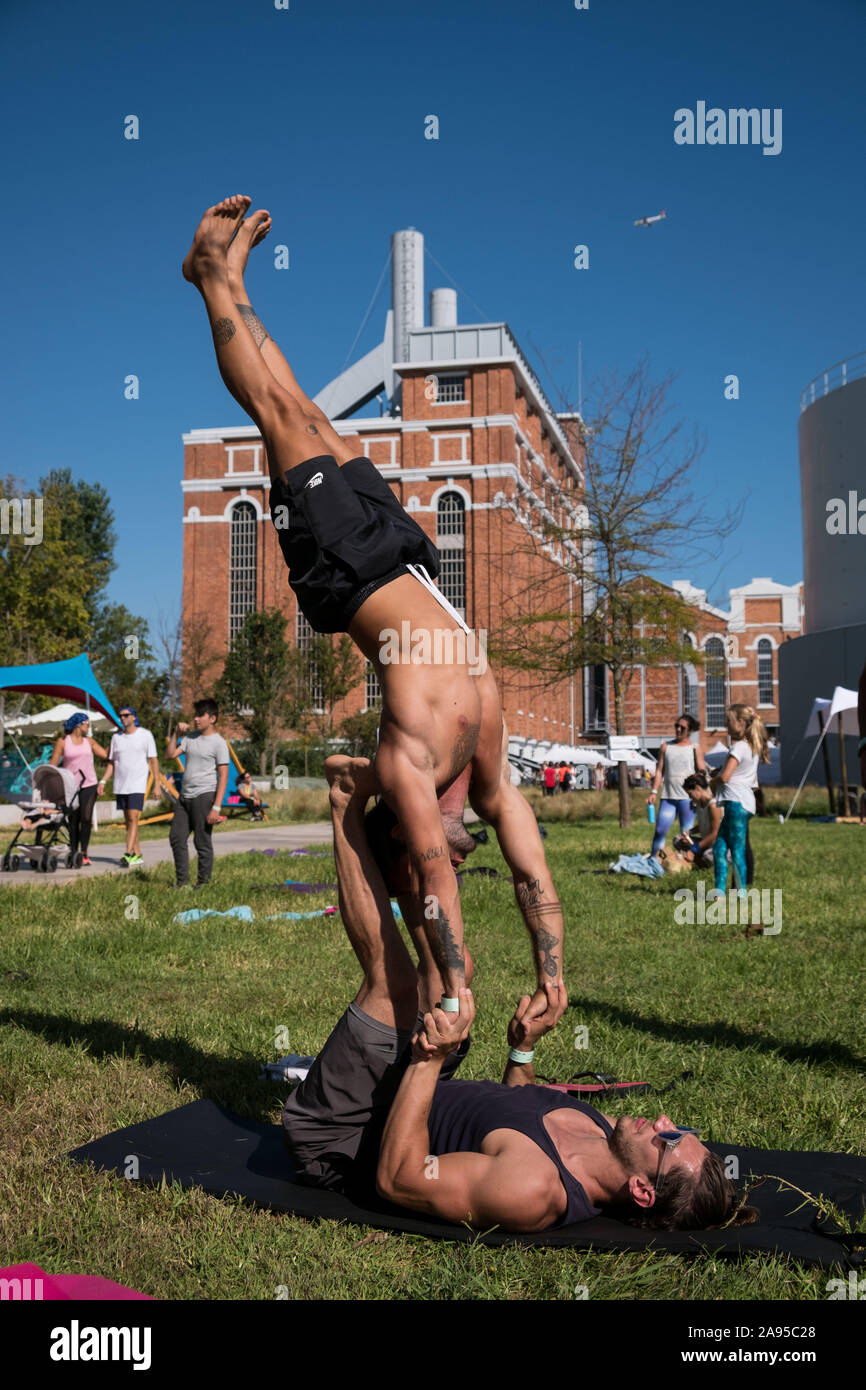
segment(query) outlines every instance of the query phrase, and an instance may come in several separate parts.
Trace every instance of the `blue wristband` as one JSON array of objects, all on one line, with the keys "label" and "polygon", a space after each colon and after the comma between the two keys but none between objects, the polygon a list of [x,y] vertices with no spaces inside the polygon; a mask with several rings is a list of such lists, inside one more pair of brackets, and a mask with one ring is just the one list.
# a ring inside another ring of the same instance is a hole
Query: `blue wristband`
[{"label": "blue wristband", "polygon": [[534,1056],[534,1050],[526,1051],[513,1048],[509,1052],[509,1060],[518,1064],[531,1062]]},{"label": "blue wristband", "polygon": [[442,996],[439,1006],[443,1011],[451,1013],[459,1013],[460,1007],[459,998],[453,997]]}]

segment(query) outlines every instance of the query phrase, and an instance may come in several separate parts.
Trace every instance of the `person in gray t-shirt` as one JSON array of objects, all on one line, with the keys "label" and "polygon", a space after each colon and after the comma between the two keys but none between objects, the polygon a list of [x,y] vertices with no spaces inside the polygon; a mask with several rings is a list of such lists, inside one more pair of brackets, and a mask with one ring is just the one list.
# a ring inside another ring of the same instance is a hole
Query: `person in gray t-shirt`
[{"label": "person in gray t-shirt", "polygon": [[227,786],[230,756],[226,740],[214,730],[220,713],[217,704],[212,698],[195,701],[194,710],[195,733],[188,733],[188,724],[179,723],[174,734],[166,740],[166,754],[170,759],[185,754],[185,766],[181,793],[175,811],[169,836],[175,865],[177,887],[185,887],[189,882],[188,837],[192,831],[198,859],[197,887],[210,881],[213,862],[212,827],[220,818],[220,809]]}]

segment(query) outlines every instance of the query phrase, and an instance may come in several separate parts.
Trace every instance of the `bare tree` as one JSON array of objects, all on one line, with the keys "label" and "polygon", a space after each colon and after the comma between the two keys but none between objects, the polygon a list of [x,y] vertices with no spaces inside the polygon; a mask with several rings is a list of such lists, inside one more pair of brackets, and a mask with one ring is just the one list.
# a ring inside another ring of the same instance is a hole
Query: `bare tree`
[{"label": "bare tree", "polygon": [[166,682],[168,717],[167,733],[172,734],[176,717],[181,707],[183,628],[182,617],[170,618],[160,611],[157,622],[157,636],[164,660],[164,674]]},{"label": "bare tree", "polygon": [[189,698],[197,698],[203,695],[219,674],[226,654],[216,650],[216,643],[210,619],[204,612],[182,620],[182,640],[181,669],[183,693]]},{"label": "bare tree", "polygon": [[[489,656],[511,669],[530,671],[542,685],[552,686],[589,667],[603,667],[611,676],[615,732],[625,735],[625,700],[629,682],[639,667],[668,663],[699,663],[701,658],[684,639],[694,611],[679,593],[651,577],[651,571],[705,561],[717,554],[721,542],[740,522],[743,503],[723,511],[710,508],[694,491],[695,472],[704,447],[701,439],[670,419],[672,375],[653,383],[645,358],[628,374],[612,374],[594,386],[594,403],[589,424],[574,410],[564,410],[561,416],[573,455],[584,467],[584,488],[568,491],[534,476],[504,503],[516,513],[514,544],[504,546],[500,588],[507,605],[502,629],[489,639]],[[619,762],[620,825],[630,824],[627,764]],[[539,557],[549,577],[539,586]]]}]

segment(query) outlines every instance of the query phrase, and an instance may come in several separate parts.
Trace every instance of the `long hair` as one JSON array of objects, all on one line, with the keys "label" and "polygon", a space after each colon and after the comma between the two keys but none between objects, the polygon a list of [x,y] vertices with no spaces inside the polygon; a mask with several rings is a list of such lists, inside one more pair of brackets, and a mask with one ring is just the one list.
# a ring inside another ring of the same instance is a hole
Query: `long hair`
[{"label": "long hair", "polygon": [[728,712],[729,716],[733,715],[737,722],[743,726],[744,731],[742,736],[749,746],[752,752],[764,763],[768,763],[770,759],[768,737],[764,723],[753,707],[742,703],[730,705]]}]

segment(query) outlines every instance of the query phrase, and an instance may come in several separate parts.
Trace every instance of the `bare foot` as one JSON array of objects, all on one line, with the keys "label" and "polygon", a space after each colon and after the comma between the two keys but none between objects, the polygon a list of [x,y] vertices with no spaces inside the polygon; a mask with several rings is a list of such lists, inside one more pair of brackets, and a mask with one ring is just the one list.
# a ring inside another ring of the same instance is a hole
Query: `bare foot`
[{"label": "bare foot", "polygon": [[208,272],[225,266],[226,255],[239,220],[250,206],[251,198],[246,195],[232,195],[206,211],[196,231],[191,248],[183,263],[182,271],[185,279],[198,286]]},{"label": "bare foot", "polygon": [[328,758],[325,763],[325,774],[329,784],[332,805],[336,803],[344,805],[353,799],[365,804],[367,800],[379,791],[371,761],[366,758],[352,758],[345,755],[335,755]]},{"label": "bare foot", "polygon": [[243,278],[250,251],[266,237],[272,227],[272,220],[269,212],[265,210],[258,210],[240,223],[227,252],[226,261],[230,284],[234,287],[240,288],[243,282]]}]

